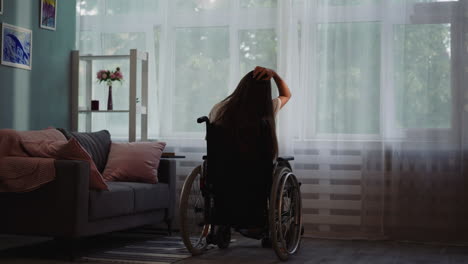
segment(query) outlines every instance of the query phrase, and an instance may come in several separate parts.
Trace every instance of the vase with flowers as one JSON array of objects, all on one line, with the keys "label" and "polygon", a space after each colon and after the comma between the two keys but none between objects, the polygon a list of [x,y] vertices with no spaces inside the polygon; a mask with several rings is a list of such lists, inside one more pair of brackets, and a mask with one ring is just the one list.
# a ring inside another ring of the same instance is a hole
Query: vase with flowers
[{"label": "vase with flowers", "polygon": [[120,67],[116,67],[115,71],[107,70],[101,70],[97,72],[97,78],[99,82],[99,83],[106,82],[107,86],[109,87],[108,94],[107,110],[113,110],[112,93],[112,85],[114,81],[117,81],[122,82],[123,78],[123,75],[120,70]]}]

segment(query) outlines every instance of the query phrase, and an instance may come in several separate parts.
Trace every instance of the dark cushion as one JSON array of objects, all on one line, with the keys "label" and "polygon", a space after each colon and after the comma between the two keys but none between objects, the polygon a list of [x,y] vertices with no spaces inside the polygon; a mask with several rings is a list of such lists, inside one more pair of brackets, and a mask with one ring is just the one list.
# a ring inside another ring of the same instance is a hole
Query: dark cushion
[{"label": "dark cushion", "polygon": [[89,153],[95,164],[99,172],[103,173],[106,165],[110,149],[111,143],[111,139],[110,134],[107,130],[103,130],[96,132],[84,133],[86,132],[71,132],[64,129],[59,128],[58,130],[64,134],[67,139],[73,138],[77,139],[81,146]]},{"label": "dark cushion", "polygon": [[131,214],[134,212],[134,190],[130,187],[125,185],[118,182],[108,182],[108,187],[109,191],[98,191],[90,190],[89,197],[89,219],[92,220]]},{"label": "dark cushion", "polygon": [[109,191],[90,191],[89,216],[90,220],[102,219],[103,218],[113,217],[154,210],[165,208],[169,208],[170,204],[169,197],[169,185],[164,183],[153,184],[133,182],[107,182]]},{"label": "dark cushion", "polygon": [[147,211],[164,208],[169,208],[169,185],[164,183],[151,184],[147,183],[131,182],[120,182],[120,183],[133,189],[134,193],[135,200],[134,209],[135,212],[142,212]]}]

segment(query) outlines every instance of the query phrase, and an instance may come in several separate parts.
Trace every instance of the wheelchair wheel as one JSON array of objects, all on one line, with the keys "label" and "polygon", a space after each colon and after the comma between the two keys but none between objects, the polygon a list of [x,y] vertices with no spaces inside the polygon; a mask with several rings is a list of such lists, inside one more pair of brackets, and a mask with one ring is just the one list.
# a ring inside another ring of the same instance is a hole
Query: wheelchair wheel
[{"label": "wheelchair wheel", "polygon": [[289,255],[296,253],[300,245],[302,225],[302,210],[300,186],[296,178],[290,169],[286,167],[276,169],[275,171],[270,199],[269,215],[270,235],[273,249],[279,258],[284,261],[288,259]]},{"label": "wheelchair wheel", "polygon": [[206,239],[210,231],[210,225],[205,223],[205,200],[200,189],[200,182],[203,171],[201,166],[197,166],[186,179],[183,186],[181,194],[179,210],[180,216],[180,225],[181,235],[186,248],[190,251],[192,255],[201,255],[207,246],[207,241]]}]

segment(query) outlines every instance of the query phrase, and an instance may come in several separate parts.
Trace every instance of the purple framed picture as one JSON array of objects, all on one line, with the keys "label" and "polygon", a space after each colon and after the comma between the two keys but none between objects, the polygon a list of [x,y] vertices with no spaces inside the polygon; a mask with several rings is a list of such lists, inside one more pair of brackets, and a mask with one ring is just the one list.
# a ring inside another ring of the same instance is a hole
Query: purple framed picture
[{"label": "purple framed picture", "polygon": [[57,10],[57,4],[58,0],[41,0],[41,4],[40,23],[40,27],[45,29],[52,30],[56,30]]}]

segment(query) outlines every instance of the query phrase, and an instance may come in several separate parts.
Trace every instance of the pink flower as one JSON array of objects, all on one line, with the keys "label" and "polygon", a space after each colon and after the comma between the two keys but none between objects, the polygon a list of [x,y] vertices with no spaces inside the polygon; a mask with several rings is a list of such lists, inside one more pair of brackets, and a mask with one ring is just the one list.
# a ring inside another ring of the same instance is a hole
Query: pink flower
[{"label": "pink flower", "polygon": [[108,77],[107,73],[102,73],[101,77],[103,78],[101,79],[106,79]]},{"label": "pink flower", "polygon": [[111,74],[110,77],[111,79],[115,79],[116,75],[115,77],[115,74]]}]

